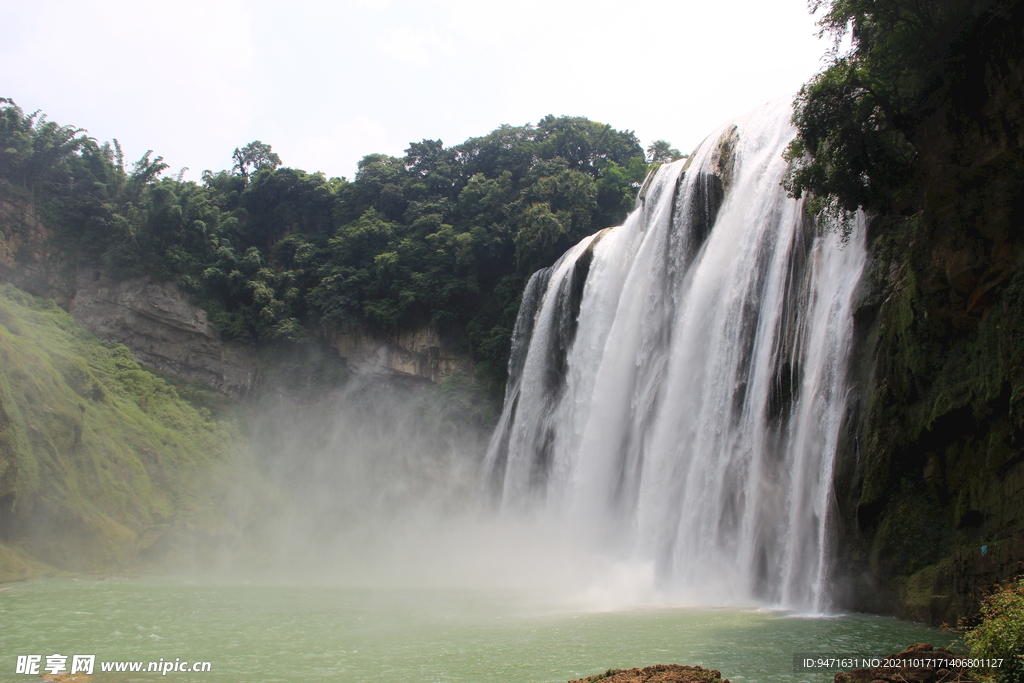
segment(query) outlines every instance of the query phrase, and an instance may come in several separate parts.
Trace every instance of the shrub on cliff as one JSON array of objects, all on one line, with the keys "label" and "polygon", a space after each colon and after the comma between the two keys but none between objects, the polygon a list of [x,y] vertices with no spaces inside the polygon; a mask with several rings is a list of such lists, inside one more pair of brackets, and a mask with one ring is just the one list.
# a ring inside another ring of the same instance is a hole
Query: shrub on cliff
[{"label": "shrub on cliff", "polygon": [[980,622],[964,635],[972,658],[993,659],[1003,659],[1003,666],[997,669],[982,669],[976,672],[979,679],[988,683],[1024,683],[1024,578],[1012,583],[1005,584],[983,600],[980,612]]}]

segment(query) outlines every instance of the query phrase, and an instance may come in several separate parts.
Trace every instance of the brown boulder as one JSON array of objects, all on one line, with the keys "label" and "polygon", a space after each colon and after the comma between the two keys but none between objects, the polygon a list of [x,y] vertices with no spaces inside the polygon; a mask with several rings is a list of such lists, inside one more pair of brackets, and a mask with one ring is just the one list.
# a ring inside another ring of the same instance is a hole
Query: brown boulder
[{"label": "brown boulder", "polygon": [[730,683],[727,679],[723,681],[719,670],[708,670],[701,667],[695,667],[670,664],[672,665],[659,665],[623,670],[609,670],[604,673],[572,681],[568,683],[594,683],[598,681],[602,683]]}]

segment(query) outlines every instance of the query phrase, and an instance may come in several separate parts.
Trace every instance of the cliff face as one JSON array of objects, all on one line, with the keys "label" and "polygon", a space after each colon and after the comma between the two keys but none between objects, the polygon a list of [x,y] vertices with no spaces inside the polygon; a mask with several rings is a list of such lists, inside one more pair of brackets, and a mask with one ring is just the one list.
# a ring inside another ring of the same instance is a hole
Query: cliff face
[{"label": "cliff face", "polygon": [[446,344],[437,330],[430,325],[419,330],[380,335],[361,327],[326,332],[325,336],[328,342],[345,361],[349,371],[359,375],[392,373],[424,378],[438,383],[458,372],[472,373],[472,363],[467,354],[456,350]]},{"label": "cliff face", "polygon": [[184,292],[174,284],[154,282],[141,278],[116,281],[93,269],[82,268],[77,271],[75,293],[68,306],[69,313],[84,327],[101,339],[123,344],[131,350],[136,360],[147,367],[207,384],[226,394],[239,397],[249,393],[256,380],[257,357],[253,348],[224,340],[209,322],[205,311],[189,302]]},{"label": "cliff face", "polygon": [[968,123],[942,109],[920,126],[916,146],[925,151],[918,163],[920,194],[915,203],[926,209],[910,217],[876,217],[870,228],[871,264],[862,286],[856,318],[858,357],[854,359],[857,390],[836,472],[839,579],[852,606],[928,621],[954,623],[956,617],[973,611],[983,590],[1024,568],[1024,251],[1024,74],[1019,63],[988,83],[991,96]]},{"label": "cliff face", "polygon": [[[84,327],[101,339],[125,344],[142,365],[167,373],[201,382],[231,396],[243,397],[259,385],[265,361],[253,347],[224,340],[208,319],[206,312],[190,302],[186,293],[173,283],[151,281],[144,278],[114,280],[95,269],[79,268],[74,293],[68,305],[68,312]],[[472,373],[473,366],[466,353],[453,350],[433,327],[428,326],[418,330],[378,335],[363,327],[321,331],[324,341],[335,350],[349,372],[356,375],[396,374],[440,382],[457,372]]]},{"label": "cliff face", "polygon": [[[158,282],[147,278],[113,279],[99,267],[70,267],[53,240],[53,232],[29,202],[19,199],[4,199],[0,201],[0,282],[7,281],[34,295],[49,298],[68,311],[82,326],[105,341],[124,344],[143,366],[206,384],[234,398],[244,397],[259,385],[265,361],[253,347],[223,339],[209,320],[205,311],[191,303],[187,294],[173,282]],[[467,352],[453,348],[435,328],[428,326],[417,330],[380,334],[362,327],[321,330],[320,337],[334,350],[351,373],[359,375],[394,374],[440,382],[458,372],[473,373],[473,364]]]},{"label": "cliff face", "polygon": [[75,279],[73,270],[68,268],[53,240],[53,232],[37,213],[35,205],[30,201],[10,199],[0,196],[0,282],[10,282],[17,287],[34,295],[50,298],[66,309],[74,293]]}]

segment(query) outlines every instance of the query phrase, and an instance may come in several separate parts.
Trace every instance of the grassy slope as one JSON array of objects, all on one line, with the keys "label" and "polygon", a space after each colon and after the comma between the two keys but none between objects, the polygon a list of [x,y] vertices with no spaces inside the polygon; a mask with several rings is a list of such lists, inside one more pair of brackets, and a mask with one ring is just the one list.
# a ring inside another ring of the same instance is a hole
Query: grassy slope
[{"label": "grassy slope", "polygon": [[139,367],[124,346],[107,347],[85,331],[63,309],[4,284],[0,286],[0,581],[40,573],[46,566],[69,571],[105,571],[183,557],[183,550],[202,551],[235,534],[235,525],[224,512],[231,507],[230,492],[241,490],[250,474],[248,450],[236,428],[185,402],[170,385]]}]

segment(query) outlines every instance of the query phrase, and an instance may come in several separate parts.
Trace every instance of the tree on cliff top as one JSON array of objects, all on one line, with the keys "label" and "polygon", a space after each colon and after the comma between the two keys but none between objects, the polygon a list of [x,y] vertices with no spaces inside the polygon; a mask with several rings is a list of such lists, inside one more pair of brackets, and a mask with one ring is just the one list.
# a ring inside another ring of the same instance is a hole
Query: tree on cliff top
[{"label": "tree on cliff top", "polygon": [[667,163],[688,157],[688,155],[682,153],[677,149],[671,147],[670,143],[664,140],[657,140],[650,144],[646,150],[647,158],[646,156],[647,163],[654,164],[658,164]]},{"label": "tree on cliff top", "polygon": [[0,97],[0,111],[0,176],[15,179],[31,192],[35,189],[36,185],[48,175],[53,168],[77,152],[92,139],[78,134],[85,130],[68,126],[61,126],[48,120],[38,111],[28,115],[10,99]]},{"label": "tree on cliff top", "polygon": [[240,148],[235,149],[232,156],[234,163],[232,170],[247,179],[253,174],[264,169],[274,170],[282,164],[280,157],[272,151],[272,146],[256,140]]}]

